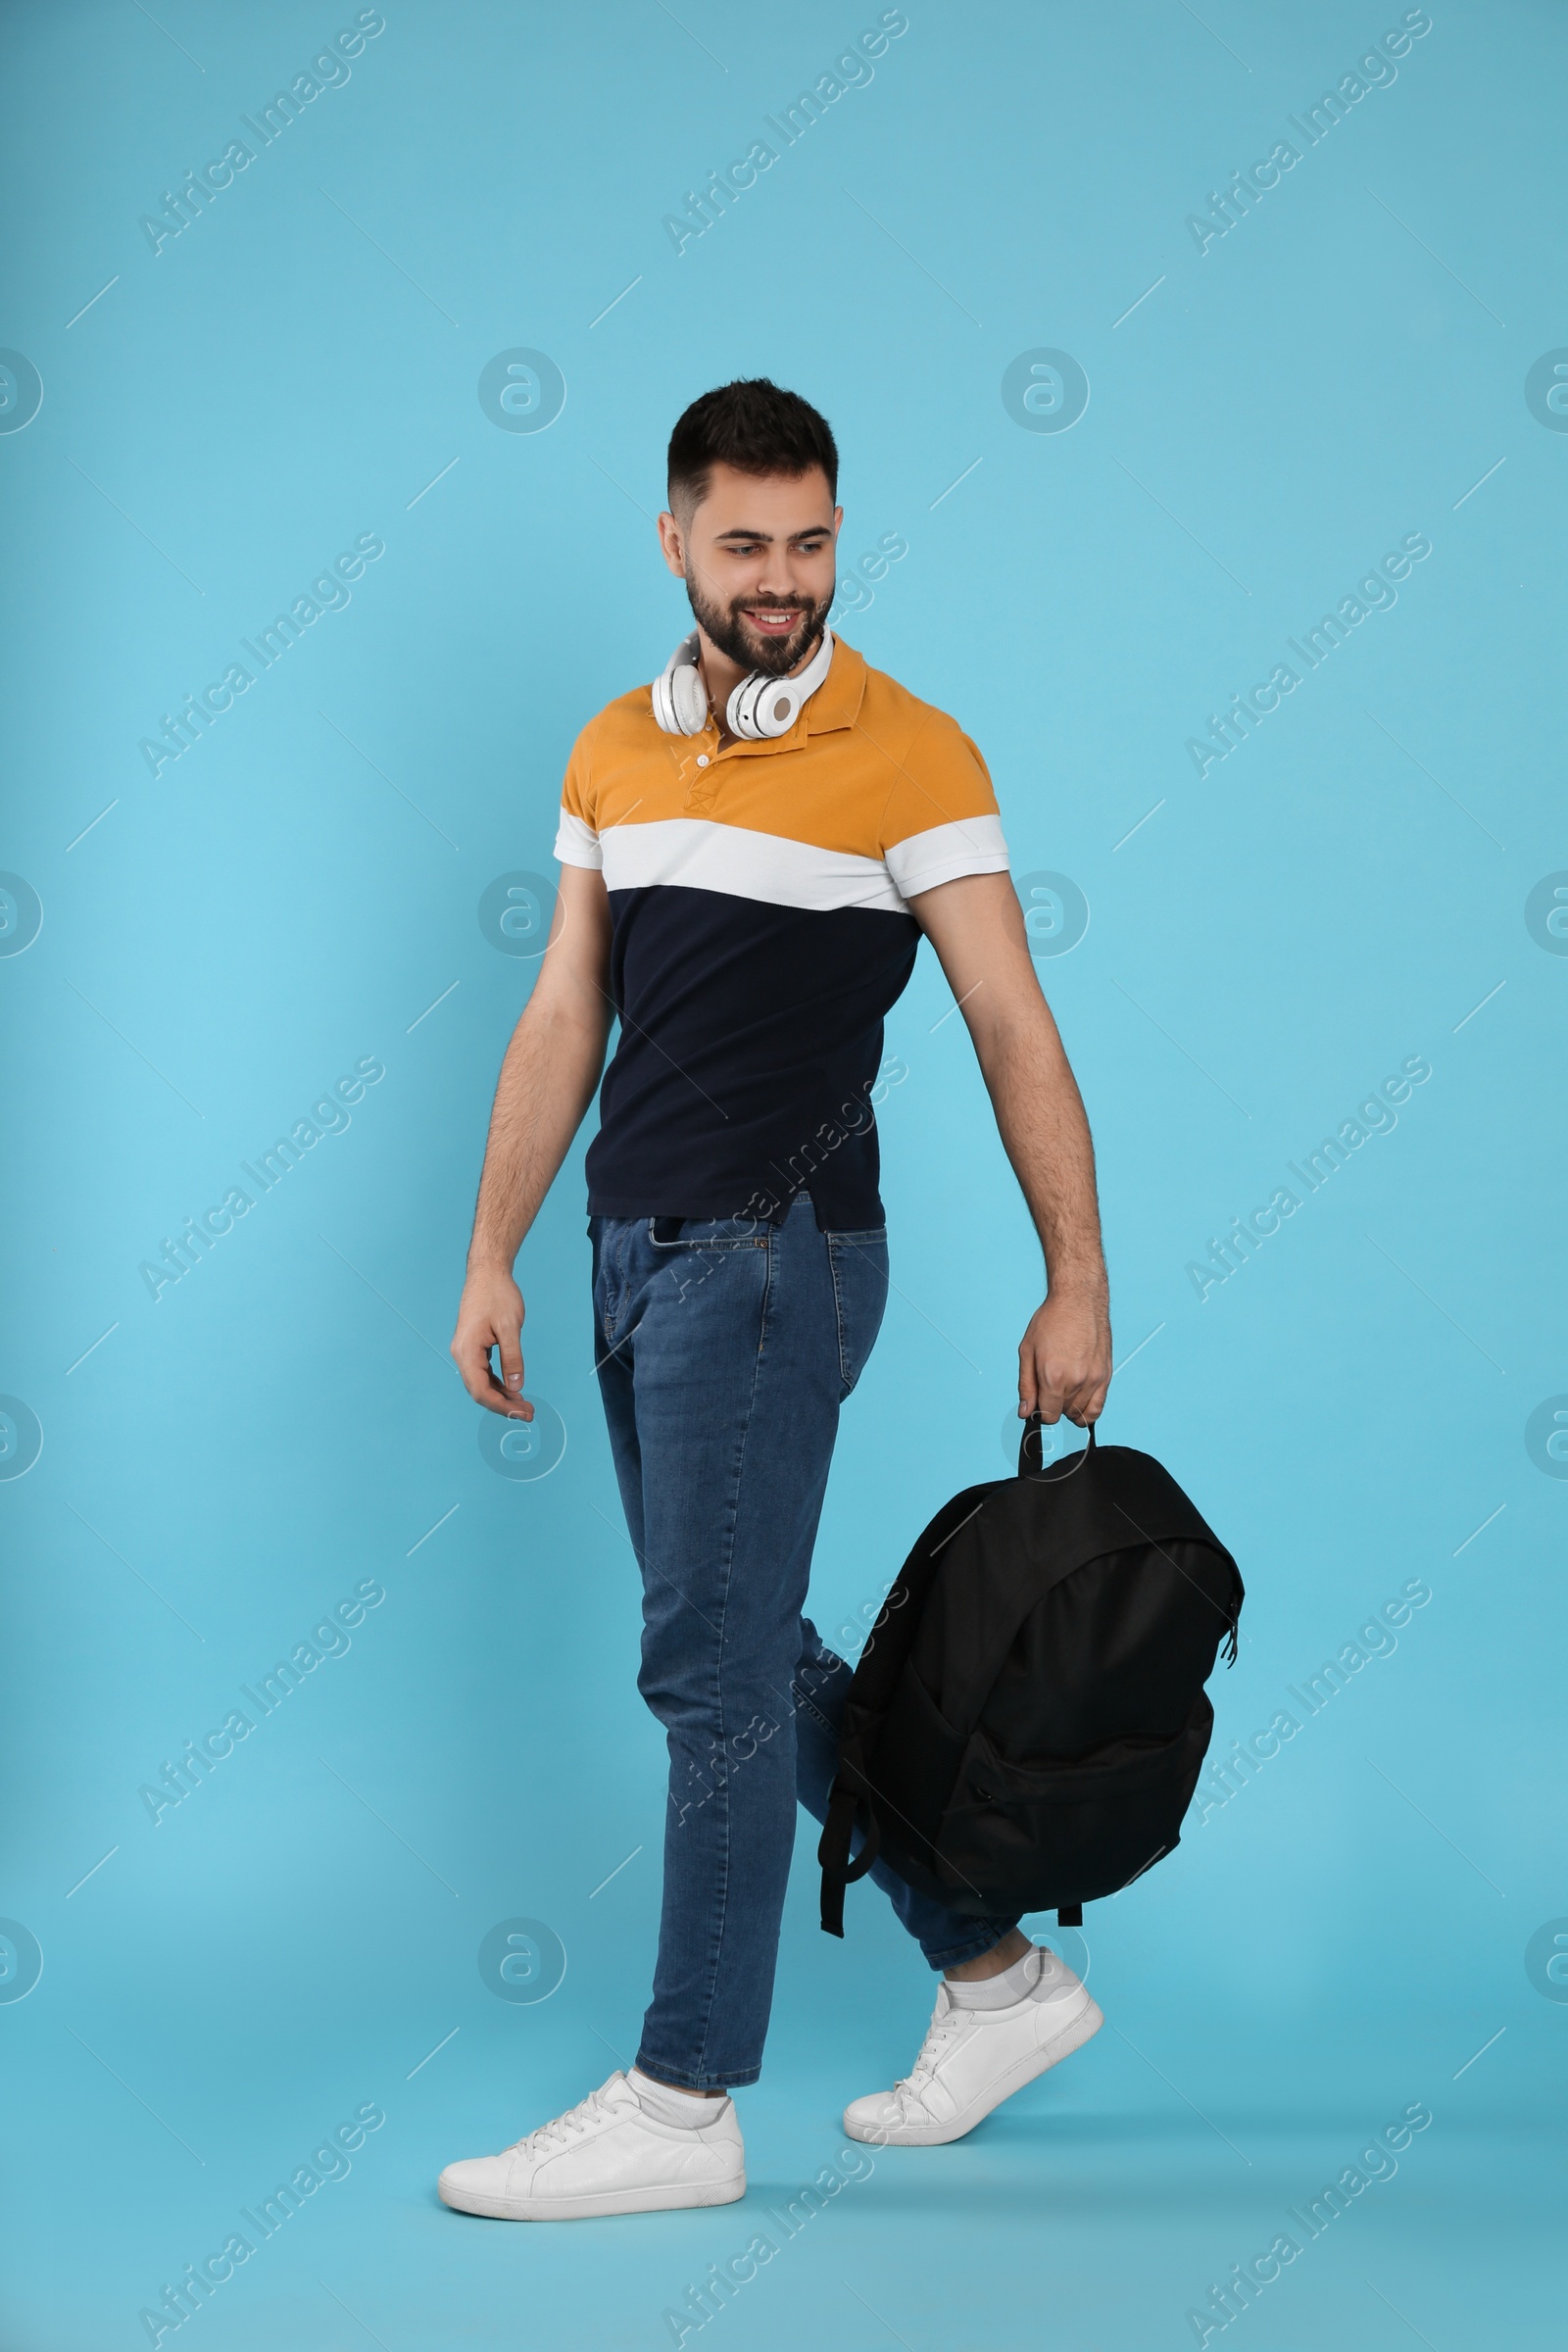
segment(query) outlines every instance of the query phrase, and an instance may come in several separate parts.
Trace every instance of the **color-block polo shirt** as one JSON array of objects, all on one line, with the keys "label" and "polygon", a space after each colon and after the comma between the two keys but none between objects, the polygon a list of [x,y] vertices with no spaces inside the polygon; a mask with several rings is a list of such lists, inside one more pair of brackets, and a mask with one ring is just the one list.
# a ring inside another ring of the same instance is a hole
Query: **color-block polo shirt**
[{"label": "color-block polo shirt", "polygon": [[778,1218],[806,1186],[823,1230],[859,1231],[882,1224],[872,1090],[882,1055],[882,1020],[908,981],[920,937],[907,899],[957,876],[1007,870],[1007,854],[989,774],[978,751],[950,716],[918,700],[837,639],[828,676],[782,738],[721,745],[714,722],[699,737],[668,736],[657,726],[647,685],[620,696],[584,728],[567,764],[556,857],[564,863],[603,870],[612,915],[612,988],[621,1032],[601,1091],[601,1128],[587,1154],[591,1214]]}]

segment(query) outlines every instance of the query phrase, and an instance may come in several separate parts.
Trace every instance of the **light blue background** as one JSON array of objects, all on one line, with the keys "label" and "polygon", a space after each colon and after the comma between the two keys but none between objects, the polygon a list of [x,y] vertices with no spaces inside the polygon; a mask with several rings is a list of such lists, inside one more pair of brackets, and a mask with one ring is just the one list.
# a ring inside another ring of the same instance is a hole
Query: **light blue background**
[{"label": "light blue background", "polygon": [[[42,1457],[1,1493],[7,1846],[0,1906],[42,1945],[41,1982],[1,2013],[9,2342],[32,2352],[105,2352],[363,2101],[387,2123],[189,2325],[214,2347],[660,2346],[666,2311],[837,2153],[840,2105],[907,2068],[931,1984],[864,1889],[841,1947],[816,1931],[810,1838],[801,1838],[765,2080],[742,2099],[754,2197],[734,2210],[535,2230],[462,2222],[433,2201],[441,2162],[500,2145],[580,2096],[633,2050],[656,1933],[662,1743],[633,1691],[638,1600],[592,1381],[579,1150],[522,1253],[530,1386],[563,1415],[566,1454],[542,1482],[495,1476],[446,1353],[494,1074],[533,970],[482,937],[475,907],[498,873],[548,870],[563,760],[591,712],[662,663],[686,618],[652,538],[671,419],[713,381],[767,371],[823,406],[843,448],[846,564],[894,531],[909,546],[845,633],[983,745],[1019,870],[1071,875],[1093,910],[1083,942],[1042,967],[1096,1125],[1121,1373],[1105,1433],[1163,1458],[1236,1551],[1250,1588],[1239,1667],[1214,1679],[1218,1750],[1255,1731],[1410,1578],[1433,1593],[1403,1635],[1145,1882],[1088,1917],[1094,1982],[1114,2030],[958,2147],[883,2153],[705,2330],[705,2342],[1154,2352],[1408,2101],[1435,2124],[1235,2326],[1253,2348],[1546,2345],[1564,2181],[1558,2116],[1568,2011],[1526,1977],[1527,1940],[1568,1908],[1563,1831],[1563,1485],[1526,1453],[1526,1418],[1568,1385],[1561,1303],[1562,960],[1526,930],[1527,893],[1568,860],[1558,710],[1565,438],[1525,406],[1530,364],[1568,339],[1560,270],[1563,14],[1549,5],[1434,6],[1432,31],[1238,225],[1200,254],[1184,220],[1402,16],[1396,5],[917,5],[876,69],[678,258],[661,219],[827,68],[877,8],[389,6],[383,33],[192,225],[154,255],[137,220],[316,55],[353,7],[75,4],[5,11],[6,344],[42,373],[41,413],[4,437],[5,866],[39,894],[42,933],[1,970],[12,1159],[1,1385],[42,1422]],[[929,956],[891,1021],[883,1140],[897,1292],[840,1445],[813,1583],[824,1631],[873,1604],[932,1508],[992,1474],[1039,1266],[959,1020]],[[1409,532],[1434,552],[1241,749],[1200,780],[1184,743]],[[1251,1261],[1200,1303],[1185,1266],[1410,1054],[1432,1079]],[[136,1268],[363,1055],[385,1079],[156,1305]],[[386,554],[156,782],[137,744],[363,532]],[[186,1802],[152,1824],[137,1791],[368,1577],[386,1600]],[[566,1978],[541,2005],[492,1998],[475,1965],[487,1930],[525,1915],[563,1939]],[[1041,345],[1073,354],[1093,390],[1070,432],[1021,431],[999,391],[1010,361]],[[547,432],[498,431],[475,391],[487,361],[521,345],[556,361],[568,396]]]}]

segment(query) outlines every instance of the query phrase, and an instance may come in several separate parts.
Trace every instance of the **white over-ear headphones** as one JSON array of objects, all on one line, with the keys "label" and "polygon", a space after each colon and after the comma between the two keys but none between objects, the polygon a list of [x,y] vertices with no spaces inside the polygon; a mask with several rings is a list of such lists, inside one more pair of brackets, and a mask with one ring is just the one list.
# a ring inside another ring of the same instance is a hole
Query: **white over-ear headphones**
[{"label": "white over-ear headphones", "polygon": [[698,663],[699,644],[698,631],[694,629],[676,648],[661,676],[653,682],[652,693],[654,715],[662,732],[694,736],[704,731],[709,717],[708,692]]},{"label": "white over-ear headphones", "polygon": [[[803,672],[783,678],[753,671],[731,693],[726,706],[726,722],[731,734],[746,740],[775,739],[789,730],[806,703],[827,678],[835,646],[831,632],[824,628],[818,649]],[[690,736],[703,732],[709,720],[709,700],[698,662],[699,634],[695,629],[679,644],[652,689],[654,716],[662,731]]]}]

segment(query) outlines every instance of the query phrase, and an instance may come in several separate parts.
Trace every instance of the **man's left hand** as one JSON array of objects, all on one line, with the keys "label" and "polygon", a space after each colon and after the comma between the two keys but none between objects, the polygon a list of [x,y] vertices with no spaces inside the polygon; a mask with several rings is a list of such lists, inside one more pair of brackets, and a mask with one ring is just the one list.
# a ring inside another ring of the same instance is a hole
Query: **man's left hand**
[{"label": "man's left hand", "polygon": [[1079,1427],[1095,1423],[1103,1407],[1112,1370],[1111,1338],[1107,1310],[1103,1298],[1064,1290],[1054,1291],[1033,1315],[1019,1348],[1019,1408],[1021,1418],[1037,1412],[1046,1423],[1054,1424],[1064,1414]]}]

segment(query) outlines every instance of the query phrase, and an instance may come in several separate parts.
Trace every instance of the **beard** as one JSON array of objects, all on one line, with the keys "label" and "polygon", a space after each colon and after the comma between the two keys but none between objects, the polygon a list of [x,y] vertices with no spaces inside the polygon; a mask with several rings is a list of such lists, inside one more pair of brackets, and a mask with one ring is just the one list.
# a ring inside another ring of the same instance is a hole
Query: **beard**
[{"label": "beard", "polygon": [[[689,573],[685,577],[692,613],[714,645],[743,669],[781,678],[797,667],[820,637],[832,600],[831,592],[826,599],[794,598],[783,600],[754,595],[739,599],[727,607],[717,605],[704,594]],[[760,638],[744,620],[746,607],[760,609],[800,609],[802,616],[796,628],[783,638]]]}]

